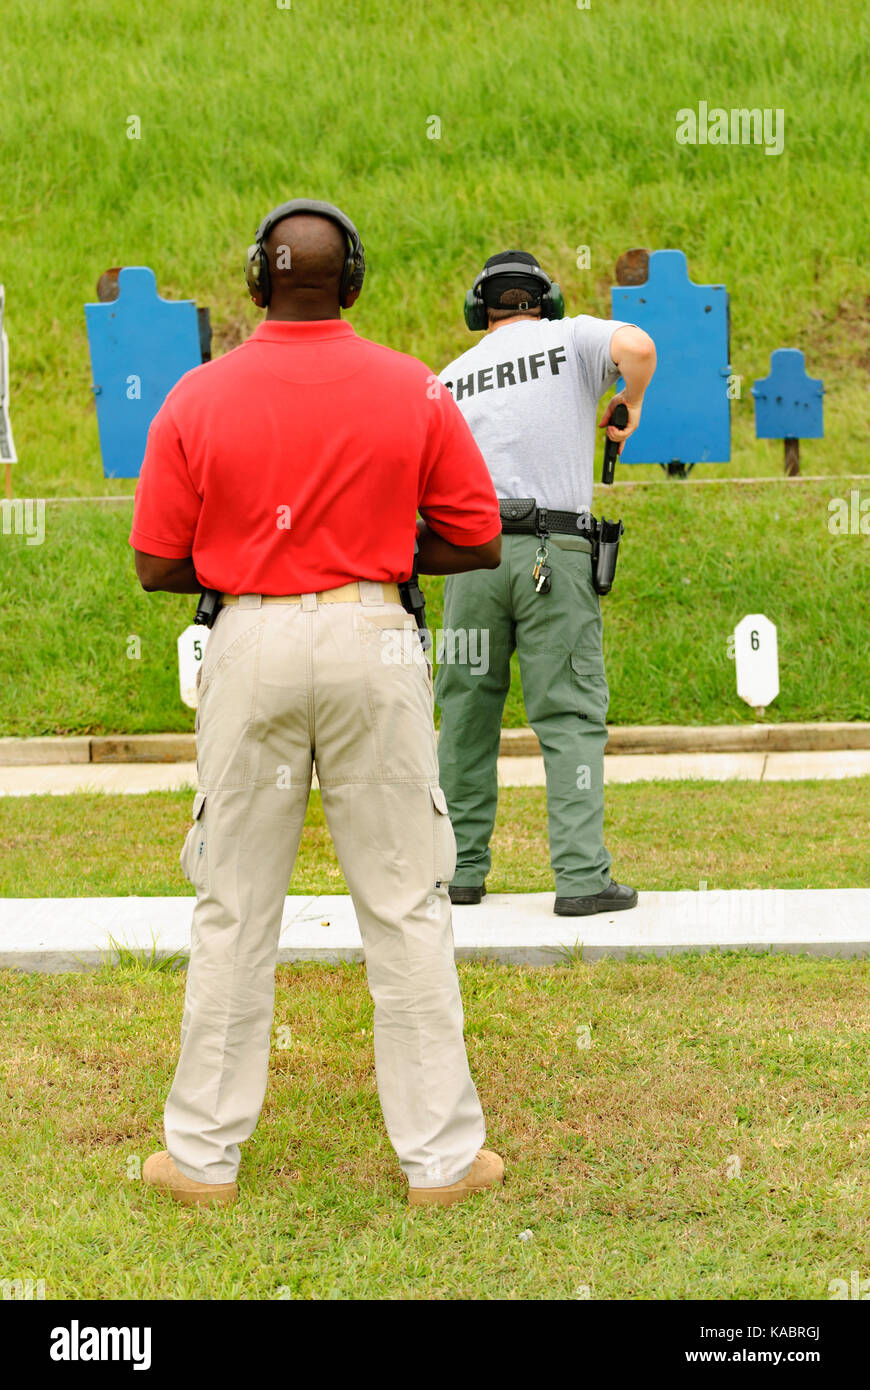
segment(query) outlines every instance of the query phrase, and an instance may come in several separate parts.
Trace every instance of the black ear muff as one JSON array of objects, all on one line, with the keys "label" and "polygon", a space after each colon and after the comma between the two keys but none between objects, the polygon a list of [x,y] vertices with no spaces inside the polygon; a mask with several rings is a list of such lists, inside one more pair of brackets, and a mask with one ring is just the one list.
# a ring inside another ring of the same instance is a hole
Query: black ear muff
[{"label": "black ear muff", "polygon": [[245,278],[250,295],[258,307],[267,307],[271,295],[271,286],[269,274],[267,257],[261,244],[257,241],[248,248],[245,265]]},{"label": "black ear muff", "polygon": [[464,307],[464,316],[467,327],[472,331],[484,331],[488,325],[488,318],[485,304],[475,282],[475,287],[466,292]]},{"label": "black ear muff", "polygon": [[355,247],[352,241],[341,279],[339,301],[342,308],[348,307],[348,300],[352,291],[360,291],[363,286],[365,275],[365,257],[362,245],[357,237]]},{"label": "black ear muff", "polygon": [[268,306],[271,296],[271,286],[267,258],[263,244],[274,225],[286,217],[298,213],[315,213],[329,218],[343,230],[348,240],[348,250],[339,285],[339,304],[346,309],[351,292],[362,290],[365,276],[365,253],[356,227],[342,211],[329,203],[304,199],[295,199],[278,206],[264,218],[256,232],[255,241],[248,249],[245,270],[246,283],[255,303],[262,307]]},{"label": "black ear muff", "polygon": [[551,282],[549,290],[542,297],[541,305],[542,317],[552,320],[558,320],[564,317],[565,309],[564,297],[560,287],[556,282]]}]

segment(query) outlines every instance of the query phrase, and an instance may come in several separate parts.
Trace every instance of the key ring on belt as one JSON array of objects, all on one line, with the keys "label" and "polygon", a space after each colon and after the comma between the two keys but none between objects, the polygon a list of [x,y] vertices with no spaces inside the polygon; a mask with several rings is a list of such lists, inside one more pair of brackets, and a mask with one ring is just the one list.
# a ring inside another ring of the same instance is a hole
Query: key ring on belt
[{"label": "key ring on belt", "polygon": [[534,578],[538,578],[541,568],[545,566],[549,553],[546,542],[549,536],[547,512],[543,507],[536,510],[535,533],[539,539],[539,545],[535,559]]}]

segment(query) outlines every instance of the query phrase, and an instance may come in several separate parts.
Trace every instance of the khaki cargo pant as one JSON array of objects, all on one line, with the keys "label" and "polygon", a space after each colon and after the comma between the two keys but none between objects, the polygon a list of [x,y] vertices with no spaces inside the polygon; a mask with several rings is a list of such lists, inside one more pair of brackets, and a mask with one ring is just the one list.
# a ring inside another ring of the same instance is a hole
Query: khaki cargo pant
[{"label": "khaki cargo pant", "polygon": [[198,793],[180,862],[197,893],[177,1070],[165,1109],[166,1147],[180,1170],[192,1179],[219,1184],[236,1178],[242,1142],[253,1134],[265,1096],[274,1005],[274,971],[284,903],[306,816],[313,764],[317,769],[325,815],[359,923],[374,1009],[374,1048],[378,1091],[388,1135],[411,1186],[446,1185],[466,1175],[485,1136],[485,1122],[467,1061],[447,883],[455,869],[455,841],[438,775],[431,676],[413,621],[398,602],[384,602],[381,585],[362,581],[357,602],[320,603],[313,593],[294,604],[262,604],[259,595],[242,595],[238,605],[220,609],[201,668],[197,730]]}]

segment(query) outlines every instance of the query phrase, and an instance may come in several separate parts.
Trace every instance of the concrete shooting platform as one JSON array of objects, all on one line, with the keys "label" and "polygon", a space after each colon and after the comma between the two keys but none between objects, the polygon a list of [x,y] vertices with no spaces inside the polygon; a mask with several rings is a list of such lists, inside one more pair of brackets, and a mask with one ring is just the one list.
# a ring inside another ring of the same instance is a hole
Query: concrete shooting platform
[{"label": "concrete shooting platform", "polygon": [[[457,958],[483,957],[517,964],[554,965],[582,947],[583,960],[624,959],[631,954],[660,956],[690,951],[747,949],[807,954],[826,957],[865,957],[870,949],[870,889],[816,890],[773,890],[642,892],[635,910],[584,918],[562,918],[553,914],[553,893],[488,895],[480,906],[453,908],[453,926]],[[37,972],[69,972],[96,968],[111,957],[111,940],[146,955],[188,952],[194,896],[164,897],[7,899],[0,901],[0,968]],[[350,896],[289,896],[284,904],[278,963],[362,961],[362,944]]]}]

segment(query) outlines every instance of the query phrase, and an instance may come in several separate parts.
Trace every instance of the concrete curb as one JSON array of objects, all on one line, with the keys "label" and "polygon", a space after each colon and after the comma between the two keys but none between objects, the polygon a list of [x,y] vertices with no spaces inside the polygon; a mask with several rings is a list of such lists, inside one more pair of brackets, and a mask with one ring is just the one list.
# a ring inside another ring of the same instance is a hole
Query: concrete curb
[{"label": "concrete curb", "polygon": [[[610,755],[631,755],[680,752],[693,753],[833,751],[870,749],[870,721],[835,723],[792,723],[710,726],[612,726],[606,752]],[[0,737],[0,765],[13,766],[76,763],[161,763],[196,762],[195,734],[191,733],[153,734],[89,736],[50,736],[34,738]],[[539,742],[532,728],[501,730],[500,756],[540,756]]]},{"label": "concrete curb", "polygon": [[[833,751],[870,748],[870,722],[798,723],[704,726],[611,726],[605,756],[685,752],[700,753],[751,752]],[[515,730],[502,729],[500,756],[540,755],[539,740],[531,728]]]},{"label": "concrete curb", "polygon": [[[584,918],[555,917],[553,893],[488,895],[480,906],[452,909],[456,958],[491,958],[516,964],[553,965],[582,950],[583,961],[632,956],[657,956],[718,949],[786,952],[825,957],[861,958],[870,954],[870,889],[836,890],[759,890],[640,892],[638,906],[630,911]],[[0,900],[0,968],[34,972],[69,972],[96,968],[113,956],[109,938],[142,956],[189,953],[194,896]],[[278,963],[362,961],[362,943],[350,896],[291,896],[285,900],[278,954]]]}]

